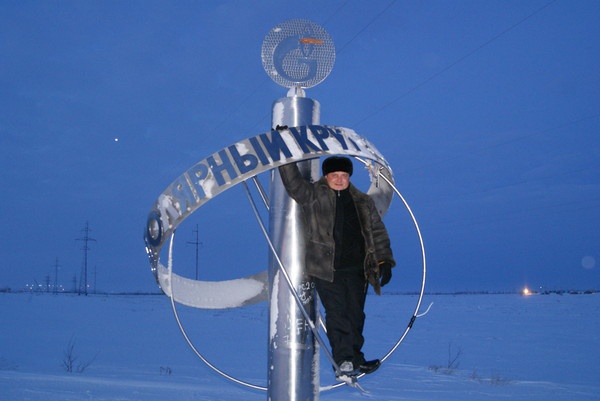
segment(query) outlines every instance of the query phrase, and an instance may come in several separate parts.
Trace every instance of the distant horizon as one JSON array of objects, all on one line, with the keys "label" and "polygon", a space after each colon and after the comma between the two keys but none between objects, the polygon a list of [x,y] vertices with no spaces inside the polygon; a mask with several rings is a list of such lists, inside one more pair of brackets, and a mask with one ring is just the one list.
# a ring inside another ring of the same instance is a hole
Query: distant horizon
[{"label": "distant horizon", "polygon": [[[441,291],[424,291],[423,295],[483,295],[506,294],[517,294],[525,296],[540,294],[538,295],[556,294],[561,295],[565,294],[570,295],[586,295],[600,292],[600,289],[568,289],[546,290],[541,291],[529,289],[529,294],[524,293],[525,287],[519,290],[485,290]],[[75,291],[62,291],[54,292],[41,289],[34,290],[22,289],[14,289],[0,286],[0,293],[23,293],[42,294],[59,295],[59,294],[84,296],[101,295],[160,295],[169,297],[160,290],[152,291],[147,292],[131,290],[132,291],[90,291],[86,294]],[[382,296],[391,295],[413,296],[421,294],[419,292],[386,292],[382,290]],[[370,289],[369,294],[373,296],[375,295]]]}]

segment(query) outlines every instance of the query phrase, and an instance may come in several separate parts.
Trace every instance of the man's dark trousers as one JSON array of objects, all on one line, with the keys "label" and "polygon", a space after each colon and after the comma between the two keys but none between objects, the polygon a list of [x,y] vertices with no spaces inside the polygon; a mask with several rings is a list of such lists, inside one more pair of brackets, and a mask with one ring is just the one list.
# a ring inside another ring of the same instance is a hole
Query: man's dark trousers
[{"label": "man's dark trousers", "polygon": [[345,361],[352,361],[355,369],[365,362],[364,355],[361,350],[364,343],[363,331],[365,319],[364,309],[367,290],[367,284],[362,267],[336,270],[333,283],[315,278],[317,292],[325,309],[327,334],[332,350],[332,356],[338,365]]}]

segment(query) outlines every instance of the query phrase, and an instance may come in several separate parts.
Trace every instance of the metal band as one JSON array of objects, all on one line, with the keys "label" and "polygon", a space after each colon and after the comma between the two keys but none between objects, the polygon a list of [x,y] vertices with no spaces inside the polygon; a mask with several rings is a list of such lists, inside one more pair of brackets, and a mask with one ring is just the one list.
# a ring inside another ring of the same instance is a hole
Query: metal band
[{"label": "metal band", "polygon": [[[388,211],[393,194],[393,176],[391,168],[383,156],[367,139],[348,128],[317,125],[309,125],[267,132],[245,139],[217,152],[198,162],[175,180],[160,195],[149,213],[144,237],[152,271],[163,291],[168,295],[172,293],[171,287],[172,283],[166,269],[160,262],[160,252],[166,241],[186,218],[207,202],[233,186],[264,172],[288,163],[316,158],[321,156],[339,154],[363,158],[373,163],[368,166],[371,177],[371,185],[367,192],[373,199],[382,217]],[[218,282],[220,293],[227,293],[229,289],[239,289],[240,283],[247,284],[248,291],[232,304],[230,300],[226,302],[213,299],[208,304],[200,296],[216,283],[187,279],[172,273],[172,280],[185,285],[190,296],[178,289],[177,293],[183,293],[182,298],[175,300],[190,306],[209,308],[227,308],[245,305],[266,299],[265,287],[260,284],[265,275],[260,274],[246,278]],[[379,179],[380,174],[384,174],[387,179]]]}]

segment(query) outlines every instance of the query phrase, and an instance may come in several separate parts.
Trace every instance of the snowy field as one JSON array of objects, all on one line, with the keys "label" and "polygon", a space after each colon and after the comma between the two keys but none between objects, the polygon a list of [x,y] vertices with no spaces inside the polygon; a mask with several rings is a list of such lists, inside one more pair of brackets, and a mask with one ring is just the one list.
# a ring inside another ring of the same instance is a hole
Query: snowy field
[{"label": "snowy field", "polygon": [[[377,372],[361,380],[361,386],[370,393],[363,394],[347,386],[321,392],[320,400],[342,400],[368,398],[377,400],[478,401],[482,400],[541,401],[600,400],[600,294],[582,295],[552,295],[525,296],[516,295],[438,295],[425,297],[422,310],[433,302],[430,312],[417,320],[406,339]],[[0,294],[1,329],[0,336],[0,400],[121,400],[125,401],[204,400],[217,401],[266,400],[266,392],[245,387],[222,378],[203,364],[188,346],[176,325],[168,298],[164,296],[130,296],[26,294]],[[178,308],[185,328],[199,350],[216,366],[235,377],[262,386],[266,384],[266,307],[265,303],[241,309],[213,311]],[[371,295],[367,301],[366,358],[382,357],[392,347],[408,323],[416,300],[414,296],[385,294],[381,298]],[[323,358],[321,386],[334,384],[332,372]],[[73,371],[67,373],[69,363]]]}]

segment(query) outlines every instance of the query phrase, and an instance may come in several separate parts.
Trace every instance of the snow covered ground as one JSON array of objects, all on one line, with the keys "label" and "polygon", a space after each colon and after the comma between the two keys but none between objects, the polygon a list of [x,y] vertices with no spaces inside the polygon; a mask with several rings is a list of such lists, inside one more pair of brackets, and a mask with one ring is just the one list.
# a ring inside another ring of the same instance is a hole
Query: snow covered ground
[{"label": "snow covered ground", "polygon": [[[546,401],[600,400],[600,294],[582,295],[551,295],[525,296],[516,295],[438,295],[425,297],[422,310],[433,302],[430,313],[418,319],[406,339],[377,372],[361,380],[361,385],[371,393],[366,395],[347,387],[321,392],[320,400],[342,400],[368,398],[379,400],[443,401],[508,400]],[[209,400],[213,401],[266,400],[266,393],[235,384],[214,373],[199,360],[185,342],[176,325],[168,298],[164,296],[132,296],[25,294],[0,294],[0,345],[0,400],[124,400]],[[239,309],[212,311],[178,308],[186,330],[200,351],[219,368],[239,379],[266,386],[267,309],[265,303]],[[408,323],[416,301],[414,296],[385,294],[381,297],[371,295],[367,302],[366,353],[368,358],[381,357],[392,347]],[[334,384],[332,371],[323,359],[321,385]],[[67,372],[64,365],[72,361],[73,372]]]}]

